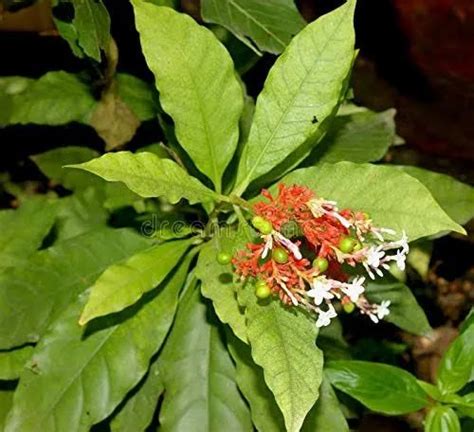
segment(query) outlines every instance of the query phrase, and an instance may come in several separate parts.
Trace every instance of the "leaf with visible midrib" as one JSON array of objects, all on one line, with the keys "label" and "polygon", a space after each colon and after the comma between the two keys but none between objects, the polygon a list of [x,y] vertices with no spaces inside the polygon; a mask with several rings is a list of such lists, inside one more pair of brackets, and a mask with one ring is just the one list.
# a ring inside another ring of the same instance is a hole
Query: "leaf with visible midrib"
[{"label": "leaf with visible midrib", "polygon": [[147,292],[159,285],[176,265],[190,245],[192,240],[186,240],[174,241],[153,246],[132,256],[125,261],[112,265],[101,275],[91,288],[89,298],[80,318],[79,322],[82,326],[94,318],[123,310],[137,301]]},{"label": "leaf with visible midrib", "polygon": [[264,88],[257,100],[255,114],[248,141],[244,148],[237,175],[236,193],[241,194],[252,181],[266,174],[282,162],[303,144],[310,140],[315,142],[323,136],[321,125],[334,114],[345,88],[345,81],[350,71],[354,56],[354,39],[353,16],[355,1],[349,0],[346,4],[310,24],[296,36],[269,72]]},{"label": "leaf with visible midrib", "polygon": [[[305,185],[311,189],[319,196],[329,200],[337,201],[339,208],[349,208],[368,213],[376,226],[386,227],[396,230],[399,236],[405,230],[410,242],[422,237],[449,231],[465,233],[464,229],[450,218],[437,203],[426,188],[417,180],[398,169],[390,166],[379,166],[367,164],[356,164],[349,162],[340,162],[335,164],[325,163],[314,167],[297,170],[286,176],[282,179],[282,183],[290,185],[297,184]],[[271,191],[276,191],[276,187],[272,187]]]},{"label": "leaf with visible midrib", "polygon": [[301,312],[294,309],[285,308],[280,301],[275,299],[268,304],[258,304],[256,297],[252,295],[253,299],[246,305],[247,335],[252,351],[252,356],[255,362],[263,368],[265,380],[284,416],[286,428],[289,432],[299,431],[307,414],[318,398],[318,391],[322,378],[323,356],[321,351],[317,348],[315,343],[317,332],[313,321]]},{"label": "leaf with visible midrib", "polygon": [[169,281],[157,290],[151,292],[128,312],[96,321],[93,326],[85,329],[77,324],[79,314],[84,305],[84,297],[70,305],[51,326],[36,348],[29,366],[20,377],[20,383],[14,398],[14,404],[7,421],[5,432],[21,431],[26,432],[63,432],[68,431],[87,432],[91,426],[107,417],[127,394],[142,378],[148,369],[150,359],[160,347],[172,323],[178,300],[178,294],[186,278],[189,260],[186,260]]},{"label": "leaf with visible midrib", "polygon": [[224,47],[216,38],[211,31],[199,25],[190,17],[166,7],[160,7],[140,1],[133,1],[136,19],[136,25],[139,32],[143,52],[149,67],[155,76],[156,84],[160,94],[160,102],[165,112],[171,116],[174,122],[176,135],[180,144],[189,154],[199,170],[210,178],[219,192],[221,188],[221,178],[236,149],[239,132],[238,125],[243,106],[243,92],[235,76],[232,59]]},{"label": "leaf with visible midrib", "polygon": [[305,26],[305,22],[296,8],[293,0],[267,0],[263,2],[259,0],[201,0],[201,13],[205,21],[222,25],[234,33],[236,37],[253,49],[255,49],[248,38],[252,39],[261,50],[276,54],[284,50],[293,36]]},{"label": "leaf with visible midrib", "polygon": [[78,165],[70,165],[66,167],[88,171],[101,177],[108,181],[122,182],[132,191],[145,198],[154,197],[165,197],[173,204],[185,197],[191,204],[217,199],[218,195],[206,187],[195,178],[186,173],[184,169],[174,162],[168,159],[161,159],[153,153],[146,152],[134,153],[123,151],[124,152],[109,153],[100,157]]},{"label": "leaf with visible midrib", "polygon": [[22,345],[28,342],[37,342],[46,328],[70,302],[76,296],[91,285],[106,268],[150,246],[151,242],[142,236],[125,229],[113,230],[108,228],[93,231],[60,243],[43,251],[36,252],[24,265],[5,271],[0,277],[0,329],[0,348],[4,349]]},{"label": "leaf with visible midrib", "polygon": [[177,315],[172,330],[160,356],[159,361],[165,389],[165,395],[160,412],[160,427],[163,432],[172,431],[219,432],[223,430],[244,432],[253,430],[248,409],[238,391],[235,381],[235,369],[231,359],[221,339],[218,323],[209,306],[203,303],[197,286],[190,286],[180,303]]}]

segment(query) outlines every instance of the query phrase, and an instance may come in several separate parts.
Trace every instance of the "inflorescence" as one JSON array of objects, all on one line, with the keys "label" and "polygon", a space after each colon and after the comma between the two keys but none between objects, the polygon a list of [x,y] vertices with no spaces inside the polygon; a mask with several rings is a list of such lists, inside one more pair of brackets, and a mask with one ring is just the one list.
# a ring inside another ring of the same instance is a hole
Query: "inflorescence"
[{"label": "inflorescence", "polygon": [[383,276],[383,271],[388,270],[393,261],[401,270],[405,270],[405,260],[409,249],[406,234],[398,241],[386,240],[387,235],[392,237],[396,234],[393,230],[374,226],[368,214],[348,209],[339,210],[335,202],[322,199],[309,189],[301,185],[286,186],[280,183],[278,195],[275,199],[266,189],[261,192],[266,201],[257,202],[253,207],[254,215],[251,223],[259,233],[258,241],[247,244],[247,248],[238,252],[232,260],[237,275],[243,280],[250,278],[255,280],[256,295],[262,299],[276,294],[285,304],[304,308],[317,315],[316,327],[328,326],[336,315],[337,301],[348,314],[356,308],[376,323],[389,314],[390,301],[383,301],[379,304],[370,303],[364,295],[366,277],[361,275],[353,276],[349,274],[365,272],[372,279]]}]

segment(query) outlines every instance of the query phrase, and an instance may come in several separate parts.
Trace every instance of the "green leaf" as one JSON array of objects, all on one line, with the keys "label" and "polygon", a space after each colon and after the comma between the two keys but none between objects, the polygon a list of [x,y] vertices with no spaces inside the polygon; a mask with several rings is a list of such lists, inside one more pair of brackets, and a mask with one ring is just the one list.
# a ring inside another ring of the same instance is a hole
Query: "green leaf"
[{"label": "green leaf", "polygon": [[29,256],[33,253],[40,247],[43,240],[53,226],[58,211],[57,202],[51,201],[37,197],[36,198],[27,200],[16,210],[4,210],[0,211],[0,270],[7,267],[19,265],[25,262]]},{"label": "green leaf", "polygon": [[13,399],[14,391],[9,389],[8,390],[0,389],[0,430],[4,431],[4,423],[12,405]]},{"label": "green leaf", "polygon": [[84,295],[76,302],[70,305],[50,328],[35,350],[30,366],[23,373],[15,395],[13,408],[8,419],[5,432],[21,431],[26,432],[46,431],[55,432],[72,431],[87,432],[91,426],[107,417],[127,394],[142,378],[148,369],[150,358],[159,350],[172,323],[177,305],[179,289],[184,285],[190,260],[186,260],[169,281],[158,289],[151,292],[127,312],[96,321],[94,325],[85,329],[77,324],[79,314],[84,305]]},{"label": "green leaf", "polygon": [[158,403],[159,396],[163,393],[164,388],[157,361],[155,360],[152,364],[148,372],[140,386],[132,396],[128,399],[123,407],[110,423],[111,432],[143,432],[151,422]]},{"label": "green leaf", "polygon": [[400,168],[407,173],[420,181],[431,193],[438,203],[451,218],[461,225],[466,223],[474,217],[474,188],[447,175],[433,172],[417,167],[405,166]]},{"label": "green leaf", "polygon": [[101,229],[76,237],[34,254],[24,265],[9,269],[0,275],[0,329],[0,349],[6,349],[18,346],[28,342],[37,342],[47,327],[78,294],[90,286],[104,270],[114,264],[150,246],[150,241],[128,230]]},{"label": "green leaf", "polygon": [[339,402],[335,393],[331,386],[330,382],[327,378],[323,378],[321,386],[319,390],[320,396],[316,404],[309,413],[302,428],[302,432],[349,432],[349,427],[341,410]]},{"label": "green leaf", "polygon": [[260,50],[277,54],[283,51],[293,37],[305,26],[305,22],[292,0],[268,0],[264,2],[256,0],[201,0],[201,14],[206,22],[219,24],[231,31],[238,38],[243,42],[254,49],[250,39],[252,39]]},{"label": "green leaf", "polygon": [[332,360],[339,360],[350,359],[351,355],[349,349],[349,345],[344,338],[342,326],[339,319],[335,317],[328,326],[320,328],[317,341],[317,345],[323,352],[325,361]]},{"label": "green leaf", "polygon": [[438,405],[430,409],[425,421],[425,432],[460,432],[461,430],[460,422],[456,414],[452,408],[445,406]]},{"label": "green leaf", "polygon": [[369,213],[375,225],[393,229],[400,234],[405,231],[410,241],[423,237],[452,230],[461,233],[465,233],[464,229],[453,221],[436,202],[429,192],[419,181],[397,169],[389,166],[378,166],[367,164],[356,164],[349,162],[340,162],[335,164],[322,164],[315,167],[300,169],[284,177],[282,182],[288,184],[299,184],[307,186],[313,190],[320,196],[337,202],[340,208],[351,208]]},{"label": "green leaf", "polygon": [[219,192],[221,187],[221,178],[236,149],[239,131],[238,125],[243,106],[243,97],[242,90],[235,76],[232,60],[224,47],[215,37],[211,31],[199,25],[190,17],[170,9],[135,0],[134,5],[137,28],[140,34],[142,49],[149,67],[154,74],[163,110],[171,116],[174,121],[176,135],[180,144],[189,154],[199,170],[210,178]]},{"label": "green leaf", "polygon": [[254,119],[247,144],[244,149],[238,171],[236,193],[241,194],[252,181],[269,172],[307,141],[317,142],[324,134],[326,121],[334,115],[345,88],[345,81],[350,71],[354,55],[354,38],[353,17],[355,1],[351,0],[333,12],[322,17],[310,24],[295,37],[283,54],[279,57],[270,71],[263,90],[258,97]]},{"label": "green leaf", "polygon": [[161,283],[177,264],[191,244],[191,240],[174,241],[152,246],[140,252],[121,262],[112,265],[101,275],[91,288],[88,301],[81,315],[79,322],[82,325],[97,317],[120,311],[134,304],[147,292],[151,290]]},{"label": "green leaf", "polygon": [[229,229],[223,230],[216,235],[212,241],[207,243],[200,253],[196,269],[196,277],[201,280],[201,289],[203,296],[212,300],[215,311],[221,322],[229,325],[237,337],[244,342],[247,342],[245,318],[243,311],[237,300],[236,295],[237,284],[233,280],[233,272],[231,264],[225,265],[218,264],[216,257],[220,251],[225,251],[233,255],[236,251],[242,249],[248,239],[246,235],[247,231],[242,228],[236,231],[232,231]]},{"label": "green leaf", "polygon": [[238,391],[235,381],[235,369],[231,359],[223,343],[217,325],[217,321],[210,310],[201,300],[199,290],[191,286],[181,301],[174,325],[159,360],[165,389],[165,395],[160,413],[160,428],[163,432],[172,431],[221,431],[223,427],[230,431],[251,431],[252,427],[248,410]]},{"label": "green leaf", "polygon": [[26,362],[31,358],[33,347],[29,346],[25,346],[25,347],[10,351],[4,351],[0,352],[0,380],[15,380],[19,378],[20,374],[23,369]]},{"label": "green leaf", "polygon": [[7,77],[7,82],[2,84],[0,78],[0,92],[9,96],[11,105],[9,118],[3,124],[23,124],[62,125],[73,121],[86,123],[96,103],[87,85],[81,81],[78,76],[61,71],[47,73],[37,80],[29,80],[19,77],[15,80]]},{"label": "green leaf", "polygon": [[121,98],[141,121],[149,120],[157,117],[157,104],[155,100],[156,94],[156,90],[151,85],[132,75],[120,73],[116,75],[118,93]]},{"label": "green leaf", "polygon": [[168,199],[173,204],[177,202],[182,198],[186,198],[191,204],[217,199],[218,195],[206,187],[195,178],[186,173],[184,169],[174,162],[168,159],[161,159],[152,153],[144,152],[134,154],[124,151],[104,155],[99,158],[77,165],[71,165],[67,167],[80,169],[91,172],[109,181],[122,182],[132,191],[145,198],[162,196]]},{"label": "green leaf", "polygon": [[366,289],[366,294],[369,301],[373,303],[380,303],[385,300],[391,301],[390,310],[390,314],[383,319],[390,322],[404,330],[419,335],[426,335],[431,331],[431,327],[423,310],[419,305],[410,289],[404,284],[387,274],[383,279],[369,280]]},{"label": "green leaf", "polygon": [[391,109],[380,113],[369,111],[343,116],[339,116],[335,118],[327,134],[322,141],[314,150],[304,163],[307,166],[313,165],[317,163],[326,162],[332,163],[342,161],[348,161],[358,163],[370,162],[380,160],[386,153],[389,147],[394,143],[396,134],[394,118],[395,114],[395,110]]},{"label": "green leaf", "polygon": [[280,301],[271,301],[267,304],[259,304],[255,295],[252,295],[252,300],[248,302],[245,312],[247,321],[247,336],[251,346],[254,362],[263,367],[265,381],[275,397],[276,401],[284,416],[286,428],[289,432],[300,430],[306,415],[318,398],[318,389],[321,383],[322,375],[323,356],[321,351],[316,347],[315,342],[317,331],[313,321],[299,311],[291,310],[283,306]]},{"label": "green leaf", "polygon": [[285,430],[284,419],[272,393],[265,382],[262,368],[253,362],[250,350],[250,347],[229,334],[228,343],[228,348],[236,365],[236,381],[239,388],[249,405],[253,423],[258,431],[267,432],[279,432]]},{"label": "green leaf", "polygon": [[341,391],[348,394],[373,411],[389,415],[399,415],[417,411],[428,405],[427,395],[418,384],[416,378],[402,369],[389,365],[371,362],[342,360],[330,362],[325,370],[332,385]]},{"label": "green leaf", "polygon": [[437,385],[443,394],[457,392],[466,384],[474,379],[474,325],[471,324],[468,328],[461,333],[451,344],[441,360],[437,373]]},{"label": "green leaf", "polygon": [[[67,41],[75,55],[79,57],[88,56],[99,62],[101,61],[101,50],[107,50],[110,39],[110,17],[106,9],[101,0],[55,0],[53,3],[53,14],[55,23],[61,36]],[[67,6],[73,7],[73,18],[71,22],[64,21],[58,18],[57,14],[54,14],[55,8]]]}]

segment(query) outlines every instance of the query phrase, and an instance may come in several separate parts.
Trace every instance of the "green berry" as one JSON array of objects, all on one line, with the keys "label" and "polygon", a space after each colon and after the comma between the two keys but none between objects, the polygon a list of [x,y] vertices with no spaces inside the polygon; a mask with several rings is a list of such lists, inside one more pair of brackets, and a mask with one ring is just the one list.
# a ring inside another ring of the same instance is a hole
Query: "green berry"
[{"label": "green berry", "polygon": [[255,286],[256,288],[260,287],[264,286],[263,287],[267,286],[267,282],[264,280],[260,279],[256,281]]},{"label": "green berry", "polygon": [[[255,292],[256,296],[260,299],[264,299],[268,298],[271,294],[271,289],[266,282],[262,280],[257,282]],[[259,282],[263,282],[261,283],[259,285]]]},{"label": "green berry", "polygon": [[288,262],[288,254],[286,250],[282,248],[278,247],[272,250],[272,257],[274,261],[280,264],[284,264]]},{"label": "green berry", "polygon": [[258,228],[261,233],[265,235],[271,234],[273,230],[273,227],[270,221],[265,220]]},{"label": "green berry", "polygon": [[349,237],[344,237],[340,240],[339,244],[339,248],[341,252],[346,253],[351,253],[353,250],[355,246],[357,241],[355,238],[351,237],[347,236]]},{"label": "green berry", "polygon": [[360,241],[356,240],[356,242],[353,248],[353,251],[356,252],[360,251],[363,247],[362,243]]},{"label": "green berry", "polygon": [[345,312],[349,314],[353,312],[355,308],[355,307],[354,303],[350,302],[348,303],[343,304],[343,308]]},{"label": "green berry", "polygon": [[217,255],[217,262],[222,265],[226,265],[230,263],[232,259],[232,255],[227,252],[219,252]]},{"label": "green berry", "polygon": [[318,257],[313,261],[313,265],[320,273],[324,273],[328,268],[329,264],[327,259],[322,257]]},{"label": "green berry", "polygon": [[261,224],[265,222],[265,219],[263,217],[259,216],[254,216],[251,222],[253,226],[258,230],[261,225]]}]

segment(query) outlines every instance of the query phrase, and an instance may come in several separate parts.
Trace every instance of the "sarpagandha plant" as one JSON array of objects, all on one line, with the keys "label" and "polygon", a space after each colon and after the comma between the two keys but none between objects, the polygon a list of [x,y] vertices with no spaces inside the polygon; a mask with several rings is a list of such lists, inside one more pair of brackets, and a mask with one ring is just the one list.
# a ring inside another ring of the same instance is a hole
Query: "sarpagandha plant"
[{"label": "sarpagandha plant", "polygon": [[[71,194],[28,197],[21,186],[6,179],[3,187],[21,202],[19,209],[0,211],[0,379],[10,383],[0,390],[0,419],[6,432],[58,432],[104,430],[136,432],[159,426],[162,431],[349,431],[346,415],[357,400],[374,412],[396,416],[424,409],[426,431],[459,431],[460,419],[473,416],[474,347],[472,313],[441,363],[436,385],[418,381],[410,373],[389,365],[354,360],[342,334],[340,315],[356,326],[358,313],[376,323],[385,320],[409,333],[427,336],[432,328],[402,277],[412,242],[453,232],[466,233],[462,227],[474,214],[474,189],[446,176],[417,168],[378,163],[396,139],[392,111],[377,114],[350,102],[349,78],[356,54],[353,21],[356,0],[350,0],[332,12],[307,25],[290,0],[270,0],[263,2],[201,0],[202,19],[222,26],[208,28],[172,8],[174,1],[132,1],[143,54],[155,79],[156,89],[135,77],[116,72],[118,50],[110,36],[110,17],[99,0],[52,2],[57,29],[77,56],[88,60],[101,75],[99,89],[87,73],[50,72],[37,80],[18,77],[0,78],[1,124],[43,124],[54,126],[76,121],[93,127],[112,151],[128,143],[141,122],[157,120],[167,142],[142,146],[137,152],[115,151],[101,155],[87,147],[63,147],[32,157],[53,185],[60,185]],[[255,103],[247,93],[239,74],[251,65],[260,50],[280,55],[276,60]],[[233,34],[251,48],[244,56],[223,46]],[[123,208],[135,211],[131,220],[114,219]],[[64,20],[64,2],[75,10],[71,20]],[[352,396],[341,399],[334,389]]]}]

